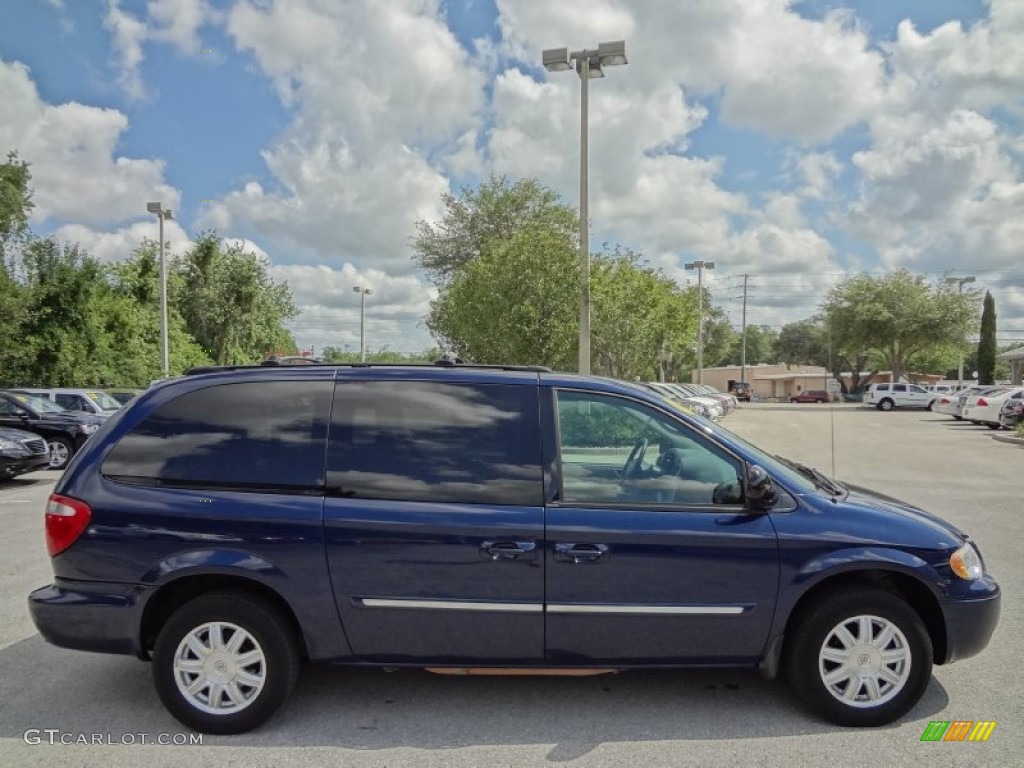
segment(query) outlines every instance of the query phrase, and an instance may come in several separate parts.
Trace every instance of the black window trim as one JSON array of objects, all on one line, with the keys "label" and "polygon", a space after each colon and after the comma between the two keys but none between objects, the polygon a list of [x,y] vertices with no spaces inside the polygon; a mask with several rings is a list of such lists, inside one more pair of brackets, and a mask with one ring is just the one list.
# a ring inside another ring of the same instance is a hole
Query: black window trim
[{"label": "black window trim", "polygon": [[[626,395],[583,388],[548,385],[553,419],[552,432],[554,436],[554,463],[557,474],[557,493],[554,500],[546,502],[548,506],[561,509],[623,509],[623,504],[615,502],[565,502],[564,497],[560,424],[557,393],[561,391],[578,393],[586,395],[619,399],[653,409],[697,436],[696,428],[660,406]],[[720,512],[733,513],[742,512],[761,515],[762,511],[752,509],[746,500],[741,504],[692,504],[684,506],[674,503],[644,502],[630,503],[627,508],[640,511],[691,512]],[[745,477],[749,464],[745,459],[712,435],[699,433],[700,437],[708,440],[739,463]]]},{"label": "black window trim", "polygon": [[323,486],[301,486],[282,484],[252,484],[201,482],[182,480],[167,480],[145,476],[104,474],[104,479],[122,485],[145,488],[162,488],[186,490],[228,492],[287,495],[310,496],[322,497],[324,493]]}]

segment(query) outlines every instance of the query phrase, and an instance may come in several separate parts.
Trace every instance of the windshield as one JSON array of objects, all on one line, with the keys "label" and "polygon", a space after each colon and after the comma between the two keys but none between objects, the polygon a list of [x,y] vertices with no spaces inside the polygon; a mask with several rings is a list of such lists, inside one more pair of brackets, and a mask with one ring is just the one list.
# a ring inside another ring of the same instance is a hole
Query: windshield
[{"label": "windshield", "polygon": [[38,413],[64,413],[65,409],[53,402],[42,397],[33,395],[18,394],[14,396],[19,402],[23,403]]},{"label": "windshield", "polygon": [[90,391],[85,394],[103,410],[116,410],[121,407],[121,403],[113,397],[105,392],[99,391]]}]

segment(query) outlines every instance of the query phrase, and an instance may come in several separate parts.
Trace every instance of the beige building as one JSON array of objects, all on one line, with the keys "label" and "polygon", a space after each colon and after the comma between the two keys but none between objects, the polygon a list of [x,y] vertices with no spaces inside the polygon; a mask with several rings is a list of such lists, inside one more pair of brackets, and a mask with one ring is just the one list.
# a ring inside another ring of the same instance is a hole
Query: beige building
[{"label": "beige building", "polygon": [[[746,380],[751,385],[753,393],[758,399],[786,399],[807,390],[826,390],[838,398],[840,391],[839,382],[833,379],[824,367],[778,364],[761,364],[746,366]],[[741,381],[740,366],[724,366],[713,368],[705,368],[703,372],[703,382],[724,392],[729,390],[734,383]],[[933,384],[943,378],[939,375],[913,373],[902,378],[914,383]],[[879,371],[870,382],[888,382],[893,380],[892,371]],[[849,391],[852,386],[852,374],[842,373],[843,382]],[[1024,368],[1024,349],[1021,349],[1020,363]],[[692,381],[697,382],[697,371],[692,371]],[[861,379],[866,378],[870,372],[862,372]]]},{"label": "beige building", "polygon": [[[783,364],[746,365],[746,380],[751,385],[753,394],[760,399],[777,398],[786,398],[807,390],[835,390],[838,383],[829,384],[830,376],[824,367],[814,366],[790,366]],[[703,368],[703,382],[724,392],[729,390],[732,384],[740,381],[740,366],[725,366],[713,368]],[[694,371],[691,379],[696,382],[698,373]]]},{"label": "beige building", "polygon": [[999,355],[1000,358],[1009,361],[1011,365],[1011,383],[1014,385],[1022,385],[1024,382],[1024,347],[1011,350]]}]

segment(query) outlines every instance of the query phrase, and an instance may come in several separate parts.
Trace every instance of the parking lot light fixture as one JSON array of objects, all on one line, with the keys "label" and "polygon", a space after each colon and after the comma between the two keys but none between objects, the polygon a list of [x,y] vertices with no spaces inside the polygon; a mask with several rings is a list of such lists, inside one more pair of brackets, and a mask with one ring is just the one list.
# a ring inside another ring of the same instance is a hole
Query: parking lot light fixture
[{"label": "parking lot light fixture", "polygon": [[160,349],[161,371],[164,378],[169,377],[169,357],[167,291],[167,275],[165,253],[164,230],[164,220],[173,220],[173,212],[169,209],[164,209],[161,202],[147,202],[147,212],[157,214],[159,221],[159,244],[160,318]]},{"label": "parking lot light fixture", "polygon": [[365,362],[365,301],[367,295],[373,294],[373,289],[354,286],[353,291],[361,294],[360,329],[360,358],[361,362]]},{"label": "parking lot light fixture", "polygon": [[565,48],[545,49],[542,53],[542,63],[549,72],[558,72],[572,69],[574,63],[581,82],[580,196],[580,256],[582,264],[579,345],[579,374],[589,375],[591,371],[590,336],[590,289],[589,285],[590,265],[588,203],[588,125],[589,78],[604,77],[604,67],[628,64],[624,40],[599,43],[597,49],[586,49],[570,52]]},{"label": "parking lot light fixture", "polygon": [[698,276],[698,320],[697,343],[698,384],[703,384],[703,333],[704,329],[703,316],[703,273],[704,269],[713,270],[716,264],[712,261],[698,260],[684,264],[685,270],[697,270]]},{"label": "parking lot light fixture", "polygon": [[[957,284],[959,287],[959,292],[962,296],[963,285],[976,282],[976,277],[972,275],[961,277],[946,277],[943,281],[948,284]],[[963,351],[960,347],[958,354],[958,390],[963,389]]]}]

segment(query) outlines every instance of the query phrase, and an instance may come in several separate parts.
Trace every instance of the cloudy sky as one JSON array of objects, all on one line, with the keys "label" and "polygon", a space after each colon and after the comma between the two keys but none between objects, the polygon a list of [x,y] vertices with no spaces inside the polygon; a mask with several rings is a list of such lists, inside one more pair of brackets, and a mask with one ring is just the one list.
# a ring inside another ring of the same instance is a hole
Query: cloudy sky
[{"label": "cloudy sky", "polygon": [[579,168],[579,80],[573,72],[548,73],[539,66],[541,49],[595,47],[599,41],[625,39],[630,63],[590,83],[590,197],[593,244],[618,243],[634,248],[682,282],[692,277],[681,265],[696,258],[717,262],[707,279],[717,301],[739,322],[742,274],[750,274],[749,322],[779,325],[807,316],[842,275],[907,267],[936,278],[971,274],[996,297],[1001,340],[1024,339],[1024,2],[1016,0],[537,0],[0,0],[0,152],[15,149],[33,165],[36,231],[78,242],[104,261],[123,258],[139,240],[157,231],[144,203],[158,199],[176,212],[167,237],[180,252],[198,232],[210,229],[268,254],[277,279],[288,281],[303,311],[292,327],[300,346],[358,344],[358,285],[374,287],[367,314],[368,345],[413,352],[431,345],[422,321],[431,293],[409,257],[414,222],[439,216],[441,194],[474,184],[489,173],[536,177],[576,205]]}]

